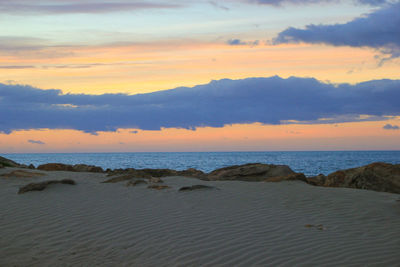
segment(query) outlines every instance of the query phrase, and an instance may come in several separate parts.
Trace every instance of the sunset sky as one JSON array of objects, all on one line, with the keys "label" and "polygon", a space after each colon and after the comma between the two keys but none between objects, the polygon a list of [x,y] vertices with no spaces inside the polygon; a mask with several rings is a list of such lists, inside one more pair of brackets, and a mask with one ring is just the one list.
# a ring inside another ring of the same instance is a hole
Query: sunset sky
[{"label": "sunset sky", "polygon": [[185,1],[68,0],[0,0],[0,153],[51,152],[212,151],[327,150],[400,150],[400,2],[387,0],[268,0]]}]

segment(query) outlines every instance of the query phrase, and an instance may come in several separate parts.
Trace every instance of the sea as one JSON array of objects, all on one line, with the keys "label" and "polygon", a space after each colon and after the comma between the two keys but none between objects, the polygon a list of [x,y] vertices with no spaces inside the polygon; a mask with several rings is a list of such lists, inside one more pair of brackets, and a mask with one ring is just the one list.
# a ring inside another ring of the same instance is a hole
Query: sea
[{"label": "sea", "polygon": [[400,151],[314,151],[288,152],[283,152],[146,152],[124,153],[58,153],[0,154],[2,156],[10,159],[22,164],[32,164],[36,166],[47,163],[84,164],[100,166],[105,169],[132,168],[140,169],[143,168],[166,168],[178,170],[183,170],[189,168],[195,168],[207,172],[227,166],[251,163],[282,164],[290,166],[294,171],[303,173],[309,176],[321,174],[328,174],[338,170],[362,166],[374,162],[383,162],[395,164],[400,164]]}]

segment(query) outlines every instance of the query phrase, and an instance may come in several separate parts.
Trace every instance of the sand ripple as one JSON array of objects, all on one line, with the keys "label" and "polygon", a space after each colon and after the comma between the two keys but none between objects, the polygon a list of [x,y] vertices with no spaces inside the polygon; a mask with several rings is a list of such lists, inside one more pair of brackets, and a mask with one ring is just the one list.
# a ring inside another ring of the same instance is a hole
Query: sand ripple
[{"label": "sand ripple", "polygon": [[[400,204],[398,195],[359,190],[314,187],[298,182],[270,183],[222,182],[206,182],[180,177],[165,178],[165,182],[173,188],[162,191],[149,190],[145,187],[126,187],[122,184],[101,184],[102,174],[72,174],[61,172],[47,175],[58,179],[72,178],[78,182],[74,187],[55,186],[44,192],[34,192],[17,196],[18,186],[27,183],[16,180],[0,180],[0,223],[1,227],[0,244],[0,266],[307,266],[313,265],[326,266],[396,266],[400,261]],[[180,187],[194,184],[206,184],[222,189],[187,192],[177,192]]]}]

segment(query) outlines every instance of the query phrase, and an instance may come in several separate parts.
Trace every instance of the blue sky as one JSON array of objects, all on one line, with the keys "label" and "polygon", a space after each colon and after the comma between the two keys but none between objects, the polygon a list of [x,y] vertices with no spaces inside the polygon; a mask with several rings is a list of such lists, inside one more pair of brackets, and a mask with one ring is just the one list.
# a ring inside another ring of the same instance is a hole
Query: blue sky
[{"label": "blue sky", "polygon": [[[94,1],[56,1],[63,2],[67,5],[78,5],[75,11],[63,13],[61,8],[53,10],[39,9],[44,4],[39,4],[35,1],[24,1],[18,0],[14,2],[21,7],[10,10],[5,10],[1,16],[2,26],[1,35],[38,38],[44,41],[56,44],[89,44],[119,42],[143,42],[167,39],[198,39],[208,41],[226,38],[257,39],[266,40],[288,27],[302,27],[310,23],[336,23],[343,22],[367,12],[375,7],[367,5],[357,5],[346,3],[302,4],[304,5],[290,4],[282,6],[266,5],[236,1],[181,1],[177,2],[169,1],[159,1],[161,7],[153,3],[154,7],[134,9],[114,9],[97,12],[95,7],[79,14],[79,7],[81,3]],[[0,1],[0,7],[8,6],[10,1]],[[29,11],[29,8],[20,8],[25,5],[38,8],[34,11]],[[329,8],[329,15],[320,11]],[[54,6],[55,1],[47,1]],[[124,1],[129,4],[135,1]],[[111,5],[114,1],[107,1]]]}]

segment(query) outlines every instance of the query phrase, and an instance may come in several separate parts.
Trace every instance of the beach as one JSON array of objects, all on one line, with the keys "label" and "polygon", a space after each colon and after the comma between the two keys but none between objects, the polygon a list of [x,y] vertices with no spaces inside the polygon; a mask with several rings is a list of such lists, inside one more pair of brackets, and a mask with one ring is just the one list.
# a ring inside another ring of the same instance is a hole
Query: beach
[{"label": "beach", "polygon": [[[98,173],[28,170],[45,175],[28,178],[16,177],[0,177],[1,234],[0,239],[0,266],[278,266],[339,266],[396,266],[400,261],[400,196],[396,194],[355,189],[317,187],[298,181],[285,181],[277,183],[232,181],[206,181],[185,177],[167,177],[162,179],[169,188],[162,190],[149,189],[146,185],[126,186],[126,182],[114,183],[101,183],[109,178],[103,173]],[[77,185],[59,184],[51,185],[42,191],[17,194],[19,188],[29,183],[56,179],[73,179]],[[181,192],[179,188],[192,185],[206,185],[214,188]],[[2,168],[0,174],[8,173],[19,168]]]}]

